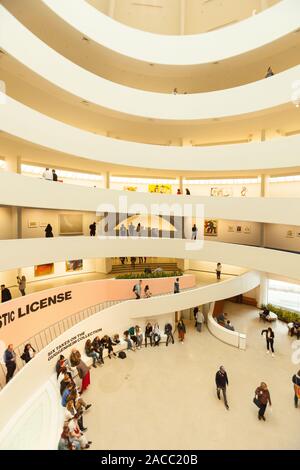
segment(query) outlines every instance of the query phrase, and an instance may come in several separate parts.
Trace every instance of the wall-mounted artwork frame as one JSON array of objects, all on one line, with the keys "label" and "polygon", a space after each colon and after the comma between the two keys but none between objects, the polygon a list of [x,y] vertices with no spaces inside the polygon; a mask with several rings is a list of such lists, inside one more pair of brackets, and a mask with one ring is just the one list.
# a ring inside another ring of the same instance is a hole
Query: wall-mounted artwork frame
[{"label": "wall-mounted artwork frame", "polygon": [[235,231],[234,228],[234,226],[230,225],[228,227],[228,232],[230,232],[231,233]]},{"label": "wall-mounted artwork frame", "polygon": [[204,222],[204,236],[218,236],[218,220],[214,219],[205,219]]},{"label": "wall-mounted artwork frame", "polygon": [[48,263],[46,264],[38,265],[34,266],[34,275],[35,277],[39,277],[53,274],[54,272],[54,263]]},{"label": "wall-mounted artwork frame", "polygon": [[81,259],[77,259],[79,260],[69,260],[65,262],[66,270],[66,272],[70,272],[79,271],[83,270],[83,260]]},{"label": "wall-mounted artwork frame", "polygon": [[76,214],[59,214],[59,235],[83,235],[83,214],[78,213]]},{"label": "wall-mounted artwork frame", "polygon": [[286,238],[293,238],[295,237],[295,233],[294,230],[290,229],[288,230],[287,230],[286,234]]},{"label": "wall-mounted artwork frame", "polygon": [[236,228],[236,232],[239,233],[243,232],[242,231],[242,226],[238,225]]},{"label": "wall-mounted artwork frame", "polygon": [[248,226],[244,226],[244,228],[243,232],[246,234],[250,234],[251,232],[251,227],[247,225]]},{"label": "wall-mounted artwork frame", "polygon": [[38,228],[38,222],[36,221],[28,221],[28,228]]}]

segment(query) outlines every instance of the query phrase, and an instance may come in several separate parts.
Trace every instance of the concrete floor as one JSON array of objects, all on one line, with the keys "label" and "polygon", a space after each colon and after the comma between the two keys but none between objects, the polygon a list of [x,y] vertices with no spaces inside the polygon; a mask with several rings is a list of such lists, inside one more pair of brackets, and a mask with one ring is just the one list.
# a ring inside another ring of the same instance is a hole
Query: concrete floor
[{"label": "concrete floor", "polygon": [[[156,349],[148,347],[136,352],[129,352],[125,360],[106,359],[104,367],[91,370],[91,386],[83,397],[94,405],[85,416],[85,424],[88,428],[87,437],[93,441],[92,449],[294,449],[300,450],[299,428],[300,410],[294,408],[291,377],[300,367],[292,363],[292,339],[288,337],[286,326],[278,321],[274,327],[276,354],[274,358],[266,354],[265,341],[260,334],[264,325],[258,320],[257,310],[248,306],[226,303],[225,309],[236,329],[247,333],[248,346],[246,351],[240,351],[217,340],[205,329],[199,334],[190,324],[184,344],[176,343],[167,347],[163,343]],[[256,406],[252,403],[255,388],[264,380],[269,386],[274,410],[267,409],[266,422],[258,421]],[[224,365],[228,373],[229,381],[228,396],[230,411],[226,410],[222,401],[217,400],[214,383],[215,373],[220,365]]]}]

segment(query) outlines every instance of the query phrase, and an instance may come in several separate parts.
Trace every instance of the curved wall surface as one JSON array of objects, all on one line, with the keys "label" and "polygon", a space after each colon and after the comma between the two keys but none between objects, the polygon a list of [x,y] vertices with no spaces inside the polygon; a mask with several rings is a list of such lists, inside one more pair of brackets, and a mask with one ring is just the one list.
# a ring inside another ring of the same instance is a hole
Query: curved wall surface
[{"label": "curved wall surface", "polygon": [[294,67],[268,79],[230,89],[222,90],[213,92],[187,95],[178,95],[149,92],[131,88],[109,81],[90,72],[73,63],[52,49],[35,36],[13,17],[5,8],[0,6],[0,21],[2,26],[0,36],[0,47],[41,77],[65,91],[95,105],[124,114],[147,118],[172,121],[210,119],[235,116],[252,113],[284,105],[291,102],[291,96],[293,92],[292,83],[296,82],[299,76],[300,66]]},{"label": "curved wall surface", "polygon": [[182,36],[173,36],[159,35],[141,31],[131,28],[115,21],[100,12],[83,0],[73,0],[75,6],[70,9],[68,0],[43,0],[44,3],[66,22],[74,28],[97,43],[120,54],[142,61],[153,63],[169,65],[191,65],[208,63],[218,61],[249,52],[272,42],[296,30],[300,25],[300,5],[298,0],[285,0],[259,14],[233,25],[214,31],[198,35]]},{"label": "curved wall surface", "polygon": [[[145,213],[158,213],[157,204],[160,208],[159,213],[163,215],[169,215],[174,205],[179,206],[184,214],[184,206],[188,205],[195,215],[199,205],[203,205],[204,215],[206,217],[280,224],[300,225],[300,215],[298,198],[258,198],[254,197],[248,198],[219,198],[196,196],[185,196],[152,194],[140,192],[121,191],[79,186],[68,184],[57,184],[42,179],[30,177],[8,172],[0,172],[1,204],[11,206],[43,208],[48,209],[57,209],[91,211],[99,211],[99,204],[107,204],[111,207],[110,212],[119,212],[132,213],[137,211],[133,208],[141,205],[140,212],[144,206]],[[126,203],[126,210],[121,206]]]},{"label": "curved wall surface", "polygon": [[102,136],[73,127],[56,120],[34,110],[7,96],[4,104],[0,106],[0,116],[1,130],[13,136],[47,148],[74,156],[109,163],[157,170],[162,169],[190,171],[235,171],[267,169],[297,167],[300,163],[299,153],[300,139],[299,135],[262,142],[255,142],[247,144],[239,144],[211,147],[171,147],[145,144],[123,141]]},{"label": "curved wall surface", "polygon": [[[124,238],[120,244],[120,238],[94,237],[66,237],[37,239],[4,240],[0,241],[1,258],[0,263],[0,272],[18,268],[75,259],[87,259],[111,257],[132,256],[162,257],[210,261],[239,266],[280,275],[295,279],[300,279],[299,260],[298,254],[257,247],[218,242],[204,241],[202,246],[200,239],[194,242],[185,240],[161,238],[157,239],[139,238]],[[13,259],[11,253],[15,253]]]},{"label": "curved wall surface", "polygon": [[[0,392],[0,448],[6,448],[7,436],[19,432],[16,422],[29,412],[28,408],[32,406],[32,395],[45,394],[45,386],[53,376],[55,365],[61,346],[72,338],[76,338],[73,345],[66,346],[63,352],[66,357],[74,346],[83,352],[85,341],[89,334],[102,328],[101,334],[107,334],[111,335],[117,331],[121,332],[128,328],[133,319],[139,318],[139,323],[143,326],[147,318],[153,318],[153,311],[157,316],[211,301],[234,296],[255,288],[259,283],[260,278],[258,273],[250,272],[238,277],[213,285],[197,288],[186,292],[136,301],[125,301],[100,312],[77,324],[57,338],[44,349],[38,353],[34,359],[22,369],[18,373],[6,387]],[[35,434],[36,426],[28,427],[27,448],[57,448],[57,432],[61,425],[61,416],[55,414],[57,421],[51,423],[56,428],[49,430],[50,423],[46,419],[42,420],[39,430],[39,439]],[[54,387],[50,406],[59,407],[58,397]],[[57,351],[56,356],[51,353]],[[53,387],[57,386],[53,380]],[[50,443],[49,436],[53,439]]]}]

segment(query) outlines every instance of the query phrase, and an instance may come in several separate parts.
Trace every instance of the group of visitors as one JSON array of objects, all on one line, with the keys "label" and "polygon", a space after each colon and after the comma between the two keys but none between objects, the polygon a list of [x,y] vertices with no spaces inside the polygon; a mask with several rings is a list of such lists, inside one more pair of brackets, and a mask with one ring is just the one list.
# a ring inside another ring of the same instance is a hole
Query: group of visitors
[{"label": "group of visitors", "polygon": [[52,181],[58,181],[58,176],[55,169],[50,170],[49,168],[46,168],[43,173],[42,175],[45,180]]},{"label": "group of visitors", "polygon": [[[127,350],[135,351],[141,349],[144,339],[146,349],[149,341],[151,347],[159,346],[162,338],[162,333],[160,329],[159,325],[156,321],[152,326],[152,322],[148,322],[145,328],[144,335],[141,327],[137,325],[129,328],[128,330],[124,331],[124,339],[127,344]],[[171,323],[167,322],[165,326],[163,331],[166,336],[166,346],[168,346],[170,342],[175,343],[173,332],[173,327]],[[185,338],[186,328],[183,320],[179,320],[176,328],[178,332],[178,338],[181,343],[183,343]]]},{"label": "group of visitors", "polygon": [[235,331],[234,327],[231,323],[230,320],[227,319],[227,314],[225,313],[221,313],[216,317],[217,323],[221,326],[222,326],[227,329],[233,331]]},{"label": "group of visitors", "polygon": [[[83,422],[83,414],[92,406],[83,400],[81,395],[90,383],[90,378],[89,367],[82,361],[80,352],[73,348],[70,357],[70,361],[61,355],[56,365],[57,380],[60,389],[61,401],[62,406],[65,408],[63,430],[58,445],[58,450],[81,450],[90,448],[92,442],[88,440],[84,434],[87,430]],[[75,367],[79,376],[82,380],[82,386],[80,392],[74,380],[75,374]]]},{"label": "group of visitors", "polygon": [[[15,372],[17,366],[16,359],[17,361],[17,356],[15,351],[14,350],[13,344],[9,344],[6,350],[5,350],[3,359],[6,367],[7,372],[6,375],[6,383],[8,383],[12,378]],[[26,363],[27,363],[35,356],[36,352],[36,351],[32,346],[30,343],[27,343],[24,348],[24,353],[20,356],[22,360]]]},{"label": "group of visitors", "polygon": [[[133,292],[135,293],[136,297],[137,300],[141,299],[142,295],[142,287],[144,282],[141,278],[133,287]],[[179,278],[175,278],[173,290],[174,294],[179,293],[180,291],[180,282]],[[153,297],[151,292],[148,284],[146,284],[143,291],[144,291],[144,297],[147,298]]]},{"label": "group of visitors", "polygon": [[[187,187],[185,190],[185,195],[191,195],[190,191]],[[177,195],[182,195],[182,193],[181,189],[178,188],[177,191]]]}]

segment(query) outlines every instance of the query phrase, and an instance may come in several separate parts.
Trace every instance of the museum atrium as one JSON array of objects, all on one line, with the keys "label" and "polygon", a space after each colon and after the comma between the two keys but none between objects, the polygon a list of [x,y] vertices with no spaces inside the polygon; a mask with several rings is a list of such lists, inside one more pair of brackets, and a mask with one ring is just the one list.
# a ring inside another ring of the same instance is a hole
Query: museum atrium
[{"label": "museum atrium", "polygon": [[122,449],[299,450],[300,388],[300,106],[300,0],[1,0],[0,5],[0,263],[1,292],[0,317],[0,450],[89,449],[93,450]]}]

